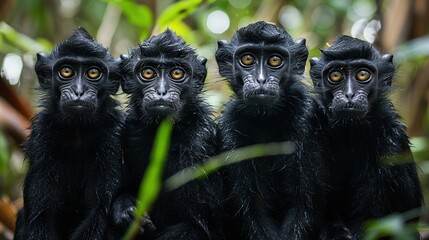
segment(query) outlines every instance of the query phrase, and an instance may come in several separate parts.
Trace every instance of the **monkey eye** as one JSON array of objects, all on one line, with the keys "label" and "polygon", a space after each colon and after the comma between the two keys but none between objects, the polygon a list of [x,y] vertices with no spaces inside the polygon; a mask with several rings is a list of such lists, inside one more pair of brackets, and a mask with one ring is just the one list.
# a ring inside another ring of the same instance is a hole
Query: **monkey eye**
[{"label": "monkey eye", "polygon": [[342,72],[338,71],[334,71],[330,72],[328,77],[331,82],[336,83],[342,80],[343,79],[343,75]]},{"label": "monkey eye", "polygon": [[369,80],[371,77],[371,75],[369,71],[362,69],[358,71],[355,76],[358,81],[363,81],[361,82]]},{"label": "monkey eye", "polygon": [[101,71],[97,68],[93,67],[93,68],[88,69],[86,73],[87,77],[91,80],[98,80],[101,76]]},{"label": "monkey eye", "polygon": [[140,75],[143,79],[147,80],[151,80],[152,79],[156,76],[156,72],[151,68],[145,68],[141,70]]},{"label": "monkey eye", "polygon": [[274,56],[270,56],[267,63],[268,63],[269,66],[274,67],[278,67],[282,65],[283,64],[283,60],[280,56],[276,55],[272,55]]},{"label": "monkey eye", "polygon": [[183,70],[179,68],[176,68],[170,71],[170,77],[174,80],[182,80],[184,78],[185,74],[184,70]]},{"label": "monkey eye", "polygon": [[242,56],[241,55],[240,62],[243,66],[249,66],[254,64],[255,60],[255,59],[252,55],[248,54],[246,54]]},{"label": "monkey eye", "polygon": [[70,67],[62,67],[59,72],[59,76],[63,79],[68,79],[72,78],[75,74],[72,68]]}]

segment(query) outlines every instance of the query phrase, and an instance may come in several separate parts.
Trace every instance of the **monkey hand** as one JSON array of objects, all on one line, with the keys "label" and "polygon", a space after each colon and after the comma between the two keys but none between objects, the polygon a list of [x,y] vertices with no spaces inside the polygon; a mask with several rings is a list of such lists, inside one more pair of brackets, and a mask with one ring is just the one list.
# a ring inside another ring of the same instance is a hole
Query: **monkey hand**
[{"label": "monkey hand", "polygon": [[[124,231],[126,231],[133,221],[135,217],[136,207],[136,198],[129,196],[120,196],[114,203],[112,209],[112,219],[114,224],[118,227]],[[140,229],[140,233],[144,233],[146,231],[155,231],[156,229],[149,216],[146,212],[139,218]]]}]

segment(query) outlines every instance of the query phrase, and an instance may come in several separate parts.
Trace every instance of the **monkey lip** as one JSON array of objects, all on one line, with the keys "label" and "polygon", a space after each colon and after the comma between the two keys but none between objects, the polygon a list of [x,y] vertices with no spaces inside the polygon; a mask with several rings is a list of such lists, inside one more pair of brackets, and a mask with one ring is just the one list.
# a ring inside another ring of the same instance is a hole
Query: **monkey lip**
[{"label": "monkey lip", "polygon": [[93,109],[94,109],[94,104],[91,103],[87,101],[77,100],[71,100],[63,103],[63,108],[69,110],[82,112],[83,111],[89,111]]},{"label": "monkey lip", "polygon": [[335,110],[335,115],[339,116],[337,117],[348,118],[353,118],[366,116],[365,115],[367,111],[365,109],[353,107],[351,106],[345,106],[344,108],[338,109]]},{"label": "monkey lip", "polygon": [[153,112],[160,115],[167,115],[175,111],[175,108],[173,103],[172,102],[164,101],[156,101],[146,106],[146,110],[150,112]]},{"label": "monkey lip", "polygon": [[278,96],[277,95],[275,92],[261,89],[260,90],[252,91],[248,92],[245,96],[247,99],[257,101],[270,101]]}]

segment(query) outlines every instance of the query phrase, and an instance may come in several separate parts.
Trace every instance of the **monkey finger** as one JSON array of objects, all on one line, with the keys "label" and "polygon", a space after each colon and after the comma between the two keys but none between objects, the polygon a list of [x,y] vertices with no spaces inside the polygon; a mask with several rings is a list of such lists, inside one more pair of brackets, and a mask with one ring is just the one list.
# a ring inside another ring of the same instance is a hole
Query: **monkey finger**
[{"label": "monkey finger", "polygon": [[151,220],[149,215],[147,214],[149,213],[144,213],[144,214],[140,219],[140,224],[141,228],[140,231],[143,232],[147,230],[152,232],[156,230],[156,228],[152,221]]}]

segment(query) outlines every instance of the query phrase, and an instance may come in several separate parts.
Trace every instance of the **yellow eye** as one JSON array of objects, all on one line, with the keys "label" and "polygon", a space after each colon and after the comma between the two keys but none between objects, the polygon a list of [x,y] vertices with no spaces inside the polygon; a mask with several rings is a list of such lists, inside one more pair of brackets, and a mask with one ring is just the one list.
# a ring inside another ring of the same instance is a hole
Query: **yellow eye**
[{"label": "yellow eye", "polygon": [[280,56],[274,55],[272,56],[268,59],[268,65],[272,67],[278,67],[282,65],[283,61],[283,60]]},{"label": "yellow eye", "polygon": [[242,56],[240,60],[242,64],[246,66],[250,66],[250,65],[254,64],[255,60],[253,56],[249,54],[246,54]]},{"label": "yellow eye", "polygon": [[171,78],[175,80],[180,80],[184,78],[185,74],[185,73],[182,69],[176,68],[177,69],[173,69],[170,73]]},{"label": "yellow eye", "polygon": [[91,68],[87,71],[86,75],[87,73],[88,78],[93,79],[91,80],[99,79],[101,75],[101,73],[99,69],[95,68]]},{"label": "yellow eye", "polygon": [[366,80],[370,79],[371,75],[369,72],[370,71],[364,70],[359,70],[356,74],[356,76],[355,76],[358,81],[368,81]]},{"label": "yellow eye", "polygon": [[338,82],[342,80],[343,78],[343,74],[339,71],[333,71],[329,73],[329,77],[328,75],[330,81],[334,82]]},{"label": "yellow eye", "polygon": [[75,73],[74,72],[70,67],[63,67],[62,69],[61,67],[59,74],[61,78],[67,79],[73,77]]},{"label": "yellow eye", "polygon": [[154,70],[151,68],[146,68],[140,71],[142,72],[140,73],[142,78],[145,79],[152,79],[154,78],[156,74]]}]

